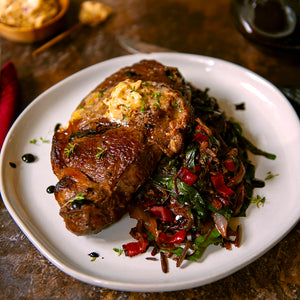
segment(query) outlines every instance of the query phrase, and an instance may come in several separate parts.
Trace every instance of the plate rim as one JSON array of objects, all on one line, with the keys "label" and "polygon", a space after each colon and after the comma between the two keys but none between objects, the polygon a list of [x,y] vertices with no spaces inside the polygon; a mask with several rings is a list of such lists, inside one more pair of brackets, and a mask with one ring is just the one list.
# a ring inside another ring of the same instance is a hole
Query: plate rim
[{"label": "plate rim", "polygon": [[[174,287],[174,283],[163,283],[159,285],[151,283],[150,284],[140,283],[132,283],[125,282],[121,283],[116,281],[101,279],[96,279],[92,276],[84,274],[70,268],[62,262],[51,256],[35,236],[33,236],[19,216],[15,211],[10,202],[6,197],[6,193],[2,193],[3,202],[9,213],[26,236],[37,249],[44,256],[57,267],[65,273],[77,279],[86,283],[117,290],[141,292],[151,292],[172,291],[195,287],[207,284],[223,278],[236,272],[260,257],[268,251],[289,233],[299,220],[299,216],[292,223],[291,219],[289,229],[284,234],[280,236],[262,252],[255,255],[241,265],[231,269],[230,271],[226,270],[220,274],[212,276],[200,282],[196,279],[185,287],[181,283],[178,287]],[[195,54],[158,52],[159,53],[126,55],[109,59],[83,69],[67,77],[54,85],[42,93],[29,104],[18,117],[10,129],[3,144],[0,155],[0,191],[5,191],[5,185],[2,173],[3,173],[4,157],[9,140],[15,129],[20,121],[33,106],[42,101],[45,96],[61,86],[79,76],[84,72],[88,72],[93,68],[97,68],[115,63],[122,62],[125,67],[125,58],[133,58],[133,62],[142,59],[152,58],[159,60],[159,57],[169,56],[176,57],[183,57],[187,59],[201,59],[205,61],[209,60],[229,66],[240,71],[249,73],[264,84],[273,89],[281,95],[286,104],[290,105],[290,113],[294,112],[294,117],[298,118],[292,106],[279,90],[270,82],[264,78],[250,70],[236,64],[217,58]]]}]

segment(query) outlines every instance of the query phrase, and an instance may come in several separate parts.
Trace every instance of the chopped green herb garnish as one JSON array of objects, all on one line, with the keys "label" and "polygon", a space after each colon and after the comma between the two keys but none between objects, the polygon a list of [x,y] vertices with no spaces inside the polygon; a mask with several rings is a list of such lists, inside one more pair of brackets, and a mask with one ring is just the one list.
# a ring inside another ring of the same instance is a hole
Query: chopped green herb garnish
[{"label": "chopped green herb garnish", "polygon": [[95,252],[90,252],[92,253],[87,254],[92,258],[91,261],[95,261],[97,257],[98,259],[99,255],[99,254]]},{"label": "chopped green herb garnish", "polygon": [[104,155],[105,151],[105,150],[100,147],[97,147],[97,148],[99,151],[96,155],[97,158],[100,158]]},{"label": "chopped green herb garnish", "polygon": [[78,106],[78,109],[82,110],[84,108],[82,106]]},{"label": "chopped green herb garnish", "polygon": [[156,72],[154,70],[150,70],[149,72],[150,74],[154,74]]},{"label": "chopped green herb garnish", "polygon": [[[39,140],[43,143],[49,143],[49,140],[43,139],[45,138],[40,137]],[[37,142],[37,140],[35,138],[31,140],[28,142],[31,144],[36,144]]]},{"label": "chopped green herb garnish", "polygon": [[126,250],[123,249],[113,248],[113,252],[114,251],[119,255],[120,255]]},{"label": "chopped green herb garnish", "polygon": [[127,110],[130,109],[132,108],[129,106],[124,105],[126,104],[120,104],[119,106],[126,108]]},{"label": "chopped green herb garnish", "polygon": [[145,110],[145,100],[142,98],[140,99],[142,102],[141,112],[143,112],[144,114]]},{"label": "chopped green herb garnish", "polygon": [[251,201],[251,203],[256,203],[257,207],[260,207],[264,205],[266,199],[264,198],[266,197],[262,197],[259,195],[257,195],[255,199],[254,197]]},{"label": "chopped green herb garnish", "polygon": [[269,180],[273,178],[274,177],[279,176],[279,174],[272,174],[272,173],[270,170],[268,173],[267,171],[267,175],[265,179],[265,180]]},{"label": "chopped green herb garnish", "polygon": [[76,201],[80,201],[85,200],[85,194],[81,193],[78,193],[76,196],[68,201],[70,203]]},{"label": "chopped green herb garnish", "polygon": [[153,106],[155,109],[155,110],[159,108],[159,104],[158,103],[154,103]]},{"label": "chopped green herb garnish", "polygon": [[137,89],[136,91],[135,87],[134,85],[132,90],[130,90],[130,93],[135,92],[137,92]]},{"label": "chopped green herb garnish", "polygon": [[44,143],[49,143],[49,140],[43,139],[41,136],[40,139],[43,144]]},{"label": "chopped green herb garnish", "polygon": [[176,101],[172,101],[171,104],[171,106],[175,108],[176,106],[177,108],[178,104]]},{"label": "chopped green herb garnish", "polygon": [[104,95],[104,91],[100,91],[99,93],[99,97],[102,97]]},{"label": "chopped green herb garnish", "polygon": [[175,81],[175,80],[174,76],[171,75],[167,77],[173,81]]},{"label": "chopped green herb garnish", "polygon": [[70,147],[71,148],[66,148],[65,147],[64,152],[67,156],[68,158],[74,151],[75,145],[70,143],[68,144]]},{"label": "chopped green herb garnish", "polygon": [[154,97],[155,97],[158,103],[159,105],[160,103],[160,99],[158,99],[162,96],[161,95],[160,93],[154,93]]}]

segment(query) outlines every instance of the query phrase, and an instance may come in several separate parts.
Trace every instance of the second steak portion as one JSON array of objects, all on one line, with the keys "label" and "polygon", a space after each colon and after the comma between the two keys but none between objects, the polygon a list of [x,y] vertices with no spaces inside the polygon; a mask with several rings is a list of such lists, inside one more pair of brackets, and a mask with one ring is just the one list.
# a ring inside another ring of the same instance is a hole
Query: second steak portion
[{"label": "second steak portion", "polygon": [[128,205],[137,189],[149,178],[155,169],[163,154],[171,156],[181,151],[184,145],[184,139],[192,114],[190,102],[190,89],[177,69],[164,66],[156,61],[142,61],[132,66],[124,68],[109,77],[87,96],[82,101],[72,115],[67,128],[61,128],[54,134],[51,155],[52,168],[59,181],[56,186],[55,196],[61,208],[59,213],[64,219],[67,229],[78,235],[97,233],[107,226],[119,220],[128,210]]}]

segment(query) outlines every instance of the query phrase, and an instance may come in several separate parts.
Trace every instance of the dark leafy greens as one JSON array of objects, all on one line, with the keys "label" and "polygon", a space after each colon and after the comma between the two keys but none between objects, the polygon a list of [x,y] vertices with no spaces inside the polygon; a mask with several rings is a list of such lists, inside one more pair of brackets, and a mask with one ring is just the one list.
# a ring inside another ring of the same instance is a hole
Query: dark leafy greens
[{"label": "dark leafy greens", "polygon": [[229,221],[234,217],[246,216],[246,211],[252,200],[254,187],[264,187],[264,182],[255,178],[255,166],[249,161],[247,151],[251,152],[256,155],[261,155],[269,159],[275,159],[276,155],[260,150],[244,137],[240,124],[229,118],[219,109],[216,99],[208,95],[208,90],[192,89],[192,103],[194,108],[195,122],[191,126],[189,141],[184,152],[174,158],[164,157],[153,177],[141,189],[136,197],[137,201],[130,210],[131,217],[138,220],[137,225],[131,230],[131,234],[138,242],[123,245],[126,255],[132,256],[146,251],[149,247],[153,245],[153,252],[163,251],[170,257],[177,257],[177,263],[179,267],[184,258],[196,262],[210,244],[215,244],[230,248],[232,244],[239,246],[239,227],[232,229]]}]

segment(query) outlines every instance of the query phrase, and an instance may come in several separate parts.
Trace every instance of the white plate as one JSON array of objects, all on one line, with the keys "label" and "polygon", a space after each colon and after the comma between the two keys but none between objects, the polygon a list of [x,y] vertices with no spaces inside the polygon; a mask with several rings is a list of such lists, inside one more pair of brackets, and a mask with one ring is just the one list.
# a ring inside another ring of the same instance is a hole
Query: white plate
[{"label": "white plate", "polygon": [[[250,71],[228,62],[212,58],[186,54],[157,53],[125,56],[106,61],[83,70],[62,81],[45,92],[29,105],[13,125],[3,145],[1,156],[1,191],[6,207],[17,224],[39,251],[62,271],[84,282],[112,289],[130,291],[149,291],[153,292],[178,290],[200,286],[222,278],[242,268],[263,254],[282,238],[298,221],[300,214],[299,198],[300,166],[299,162],[300,144],[300,130],[299,119],[289,103],[279,91],[267,81]],[[46,188],[56,183],[56,177],[52,174],[49,155],[51,143],[41,143],[40,137],[51,140],[55,125],[66,122],[83,97],[108,76],[122,67],[127,66],[144,58],[157,60],[167,65],[178,67],[185,78],[199,88],[210,87],[210,94],[216,97],[227,113],[243,124],[245,135],[259,147],[277,155],[277,159],[272,161],[262,157],[254,157],[253,161],[257,166],[257,177],[264,179],[269,170],[280,175],[267,182],[266,188],[254,190],[256,194],[266,197],[266,203],[261,209],[252,204],[246,217],[241,220],[243,231],[241,246],[230,251],[214,246],[209,247],[200,263],[185,262],[181,268],[176,268],[175,262],[169,261],[169,274],[163,274],[159,261],[149,261],[145,259],[150,253],[131,258],[117,255],[112,248],[119,248],[125,243],[133,240],[129,235],[130,228],[136,223],[126,216],[119,222],[95,236],[77,237],[66,230],[62,218],[58,216],[59,208],[53,195],[46,193]],[[24,153],[33,153],[39,159],[30,165],[20,161]],[[234,104],[245,102],[246,111],[234,111]],[[93,251],[100,253],[100,257],[93,262],[87,254]],[[12,168],[8,162],[16,162],[17,168]],[[35,145],[28,142],[34,138],[38,140]]]}]

